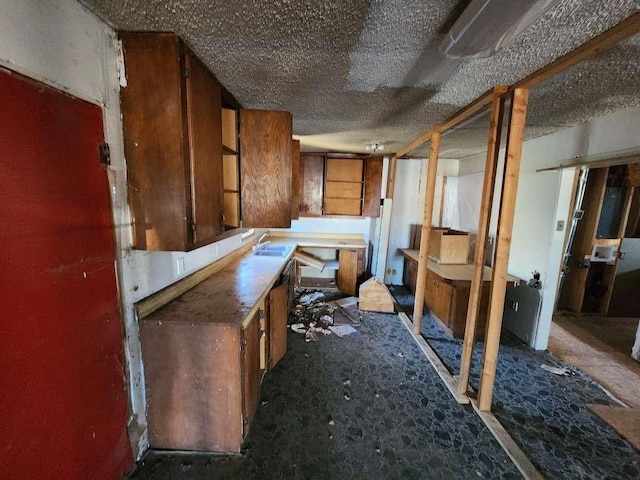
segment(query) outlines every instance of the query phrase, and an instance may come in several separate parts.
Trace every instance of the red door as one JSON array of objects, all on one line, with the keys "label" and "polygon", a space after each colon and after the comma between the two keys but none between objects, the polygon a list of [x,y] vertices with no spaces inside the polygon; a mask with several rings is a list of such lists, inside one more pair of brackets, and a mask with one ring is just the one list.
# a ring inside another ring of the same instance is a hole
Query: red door
[{"label": "red door", "polygon": [[133,463],[127,431],[127,394],[124,381],[122,328],[118,310],[113,227],[106,173],[98,158],[98,146],[103,140],[103,126],[100,108],[15,74],[0,70],[0,280],[2,296],[0,303],[0,474],[3,478],[54,479],[120,479]]}]

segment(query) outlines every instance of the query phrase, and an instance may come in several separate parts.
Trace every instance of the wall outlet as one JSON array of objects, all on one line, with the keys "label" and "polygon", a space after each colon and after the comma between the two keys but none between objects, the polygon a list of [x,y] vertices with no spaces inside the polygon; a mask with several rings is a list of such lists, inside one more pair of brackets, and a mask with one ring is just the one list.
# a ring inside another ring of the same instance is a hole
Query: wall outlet
[{"label": "wall outlet", "polygon": [[176,262],[177,266],[177,274],[180,275],[184,273],[186,269],[185,266],[185,261],[184,257],[179,257]]},{"label": "wall outlet", "polygon": [[517,301],[511,301],[511,307],[516,313],[518,310],[519,306],[519,302]]},{"label": "wall outlet", "polygon": [[563,231],[565,226],[565,221],[563,220],[558,220],[557,223],[556,227],[556,231]]}]

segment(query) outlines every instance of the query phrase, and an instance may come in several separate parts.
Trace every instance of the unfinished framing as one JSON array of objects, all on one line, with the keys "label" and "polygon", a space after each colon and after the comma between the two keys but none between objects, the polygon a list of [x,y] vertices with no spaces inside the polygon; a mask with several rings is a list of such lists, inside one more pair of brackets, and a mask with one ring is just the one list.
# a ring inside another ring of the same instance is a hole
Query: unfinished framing
[{"label": "unfinished framing", "polygon": [[611,47],[640,31],[640,13],[635,13],[616,26],[608,30],[509,87],[495,87],[463,109],[396,152],[390,166],[388,196],[392,196],[396,161],[429,141],[430,149],[425,206],[413,318],[413,333],[420,335],[423,312],[427,265],[426,254],[431,228],[440,137],[442,133],[458,125],[491,105],[492,109],[485,173],[474,264],[474,272],[469,300],[458,393],[468,395],[468,385],[481,291],[480,279],[483,273],[484,257],[492,200],[505,98],[511,97],[511,111],[500,208],[497,245],[494,263],[488,321],[483,354],[483,361],[477,407],[480,412],[490,412],[494,385],[503,312],[510,244],[525,123],[529,89],[557,74]]}]

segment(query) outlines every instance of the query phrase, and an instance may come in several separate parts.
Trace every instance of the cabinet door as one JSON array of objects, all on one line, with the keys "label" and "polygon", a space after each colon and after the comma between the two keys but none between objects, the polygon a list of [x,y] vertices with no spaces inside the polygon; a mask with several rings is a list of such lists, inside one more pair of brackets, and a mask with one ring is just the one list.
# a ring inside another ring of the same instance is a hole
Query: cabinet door
[{"label": "cabinet door", "polygon": [[292,190],[291,213],[291,219],[299,219],[300,203],[300,140],[292,140]]},{"label": "cabinet door", "polygon": [[300,169],[299,214],[306,216],[322,216],[324,175],[324,156],[320,155],[306,155],[301,156]]},{"label": "cabinet door", "polygon": [[262,228],[287,228],[291,226],[292,176],[292,119],[290,112],[248,110],[242,109],[240,113],[241,119],[240,127],[241,159],[241,195],[243,226]]},{"label": "cabinet door", "polygon": [[223,195],[222,184],[223,175],[222,164],[221,88],[204,66],[193,55],[187,54],[185,60],[188,75],[186,84],[190,163],[190,171],[192,214],[192,246],[201,246],[212,242],[214,238],[224,230],[222,218]]},{"label": "cabinet door", "polygon": [[371,158],[365,160],[364,185],[364,191],[362,215],[368,217],[379,217],[380,213],[381,185],[382,180],[383,160],[380,156],[379,157]]},{"label": "cabinet door", "polygon": [[270,291],[269,295],[269,303],[270,355],[270,368],[273,368],[285,354],[287,350],[287,319],[288,313],[287,308],[288,288],[288,284],[283,284]]},{"label": "cabinet door", "polygon": [[190,239],[188,220],[191,214],[186,193],[189,189],[189,169],[186,159],[188,142],[184,136],[185,126],[183,88],[184,77],[178,38],[171,34],[123,33],[121,37],[123,43],[127,85],[121,89],[121,102],[123,119],[124,147],[127,165],[128,198],[133,224],[133,245],[135,249],[150,250],[185,250]]},{"label": "cabinet door", "polygon": [[356,295],[356,290],[358,274],[358,254],[356,251],[343,249],[339,253],[339,267],[337,277],[337,284],[340,291],[349,295]]},{"label": "cabinet door", "polygon": [[248,434],[252,421],[256,414],[260,396],[260,332],[259,311],[247,327],[242,330],[242,356],[241,360],[242,370],[242,384],[243,400],[242,404],[244,432],[244,437]]}]

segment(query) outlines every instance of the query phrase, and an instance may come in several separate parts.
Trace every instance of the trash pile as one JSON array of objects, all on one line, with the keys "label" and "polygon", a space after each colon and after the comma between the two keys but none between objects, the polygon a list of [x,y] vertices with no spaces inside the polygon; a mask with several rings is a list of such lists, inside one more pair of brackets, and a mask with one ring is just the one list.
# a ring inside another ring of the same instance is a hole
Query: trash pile
[{"label": "trash pile", "polygon": [[321,291],[301,289],[296,288],[295,305],[289,315],[289,325],[292,331],[300,334],[304,334],[306,342],[315,341],[323,335],[335,334],[341,337],[357,332],[354,327],[360,325],[360,317],[357,309],[358,297],[341,298],[336,300],[329,300],[328,295],[336,295],[333,293],[327,294]]}]

